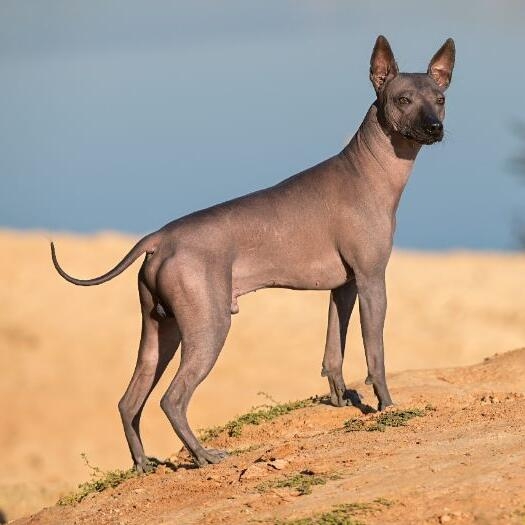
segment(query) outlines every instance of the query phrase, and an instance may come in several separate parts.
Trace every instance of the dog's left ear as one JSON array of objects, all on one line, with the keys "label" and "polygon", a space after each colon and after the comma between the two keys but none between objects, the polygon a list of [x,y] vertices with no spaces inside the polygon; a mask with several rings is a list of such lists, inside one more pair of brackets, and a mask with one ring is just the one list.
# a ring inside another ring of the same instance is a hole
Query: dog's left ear
[{"label": "dog's left ear", "polygon": [[455,46],[453,38],[448,38],[445,42],[432,58],[428,67],[427,74],[430,75],[443,90],[447,89],[451,81],[452,73],[454,67],[455,57]]}]

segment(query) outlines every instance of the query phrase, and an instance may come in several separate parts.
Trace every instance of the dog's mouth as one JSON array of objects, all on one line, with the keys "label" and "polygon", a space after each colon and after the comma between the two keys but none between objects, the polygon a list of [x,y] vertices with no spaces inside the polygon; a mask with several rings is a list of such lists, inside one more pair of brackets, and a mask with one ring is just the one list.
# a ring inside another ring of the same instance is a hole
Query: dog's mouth
[{"label": "dog's mouth", "polygon": [[405,138],[415,142],[421,145],[431,145],[437,142],[440,142],[443,138],[443,131],[437,134],[421,132],[405,128],[401,131],[401,135]]}]

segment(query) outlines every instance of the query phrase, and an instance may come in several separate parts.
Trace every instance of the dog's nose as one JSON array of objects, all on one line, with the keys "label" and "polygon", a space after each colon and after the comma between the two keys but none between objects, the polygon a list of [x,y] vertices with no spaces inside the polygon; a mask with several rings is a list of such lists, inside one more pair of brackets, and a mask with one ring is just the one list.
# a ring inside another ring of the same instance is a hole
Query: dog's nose
[{"label": "dog's nose", "polygon": [[439,135],[443,130],[443,126],[441,122],[437,121],[431,121],[426,124],[425,129],[426,132],[432,135]]}]

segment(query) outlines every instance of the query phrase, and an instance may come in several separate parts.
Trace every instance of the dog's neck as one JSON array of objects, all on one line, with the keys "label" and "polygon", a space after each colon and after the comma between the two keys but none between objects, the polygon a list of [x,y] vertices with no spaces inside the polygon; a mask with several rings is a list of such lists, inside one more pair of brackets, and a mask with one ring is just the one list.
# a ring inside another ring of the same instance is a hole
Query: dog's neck
[{"label": "dog's neck", "polygon": [[406,139],[397,133],[389,134],[381,124],[379,120],[377,102],[371,106],[358,130],[347,146],[343,150],[341,154],[350,164],[352,170],[358,173],[365,183],[369,186],[371,191],[376,191],[385,196],[387,202],[391,203],[396,209],[411,172],[416,157],[421,146],[413,141]]}]

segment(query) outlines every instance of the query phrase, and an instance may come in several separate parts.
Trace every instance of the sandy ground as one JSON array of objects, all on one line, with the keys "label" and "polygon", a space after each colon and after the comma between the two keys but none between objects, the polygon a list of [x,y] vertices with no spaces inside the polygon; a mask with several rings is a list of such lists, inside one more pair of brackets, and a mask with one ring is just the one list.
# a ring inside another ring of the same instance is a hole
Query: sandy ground
[{"label": "sandy ground", "polygon": [[[0,510],[10,520],[54,503],[58,496],[90,476],[79,454],[86,453],[92,463],[103,469],[129,466],[130,462],[116,407],[134,367],[140,325],[135,281],[139,263],[118,278],[102,287],[75,288],[57,277],[49,261],[48,234],[0,231],[2,246],[0,300],[0,411],[0,444],[4,469],[0,473]],[[525,345],[525,256],[469,253],[431,254],[395,252],[388,271],[389,311],[385,335],[388,371],[471,365],[488,356]],[[257,392],[267,392],[280,401],[303,398],[328,390],[320,371],[326,327],[327,293],[268,290],[243,297],[224,351],[211,375],[198,390],[190,407],[190,421],[195,429],[220,423],[262,401]],[[504,375],[498,383],[472,391],[455,389],[445,380],[434,380],[442,389],[434,397],[454,398],[438,405],[437,415],[417,420],[429,443],[428,455],[453,469],[453,483],[468,487],[468,476],[486,474],[490,487],[513,485],[519,472],[508,458],[524,459],[510,437],[507,451],[505,436],[524,428],[513,409],[525,407],[521,399],[490,405],[491,413],[486,418],[480,395],[491,389],[505,394],[523,392],[523,385]],[[114,233],[87,237],[54,235],[60,260],[71,274],[87,277],[103,273],[126,253],[134,240]],[[157,403],[176,370],[177,357],[153,394],[143,416],[143,436],[148,453],[161,457],[172,455],[180,446]],[[405,382],[392,390],[398,402],[425,401],[434,394],[431,380],[416,373],[398,375]],[[356,315],[352,320],[345,369],[348,383],[365,378],[364,359]],[[446,463],[446,447],[459,438],[454,431],[463,435],[463,448],[487,460],[483,471],[470,456],[464,478],[458,463]],[[335,430],[354,408],[334,410],[324,406],[315,408],[313,427],[332,428],[324,421],[325,411]],[[419,501],[416,506],[434,520],[449,495],[444,486],[427,485],[436,506],[431,508]],[[501,516],[516,508],[521,494],[502,491]],[[410,436],[411,427],[396,430],[386,449],[397,452],[401,436]],[[166,477],[168,485],[184,475],[201,479],[199,471],[181,471],[172,478],[162,472],[150,478]],[[384,444],[375,434],[369,452],[378,455]],[[410,484],[400,499],[391,491],[387,496],[410,503]],[[359,500],[377,497],[371,489],[354,495]],[[341,433],[344,446],[350,445],[356,434]],[[461,382],[470,375],[462,370],[451,372]],[[484,425],[491,423],[490,442],[484,441]],[[371,433],[358,434],[358,442],[365,446]],[[513,354],[515,368],[525,360],[523,354]],[[330,483],[311,494],[322,499]],[[176,523],[198,523],[201,519],[196,515]],[[490,473],[497,465],[503,470],[490,479]],[[322,450],[333,450],[330,436]],[[362,469],[384,468],[364,462]],[[398,480],[400,469],[387,479]],[[405,458],[413,464],[415,451]],[[456,417],[456,427],[445,424]],[[426,486],[426,478],[421,474],[421,486]],[[350,483],[344,477],[335,483]],[[300,507],[304,498],[294,499]],[[348,458],[357,459],[355,450]]]},{"label": "sandy ground", "polygon": [[[19,525],[79,524],[84,523],[131,525],[148,524],[217,524],[242,525],[249,523],[282,525],[332,512],[341,505],[360,505],[345,521],[310,521],[307,525],[356,525],[409,524],[522,524],[525,520],[525,349],[498,356],[473,367],[403,372],[392,377],[390,383],[400,407],[424,407],[430,400],[432,407],[424,416],[413,419],[404,427],[387,428],[384,432],[346,431],[343,423],[350,417],[370,425],[373,415],[365,416],[355,407],[339,409],[324,405],[305,408],[259,426],[246,427],[240,436],[232,438],[223,433],[210,444],[230,450],[249,449],[225,460],[222,464],[200,469],[189,468],[183,458],[175,458],[178,467],[175,471],[164,468],[152,475],[131,480],[116,488],[89,497],[76,506],[57,506],[20,521]],[[293,486],[278,486],[278,481],[288,479],[301,473],[307,478],[323,479],[324,483],[311,487],[311,494],[302,494]],[[366,402],[373,403],[370,388],[360,389]]]}]

